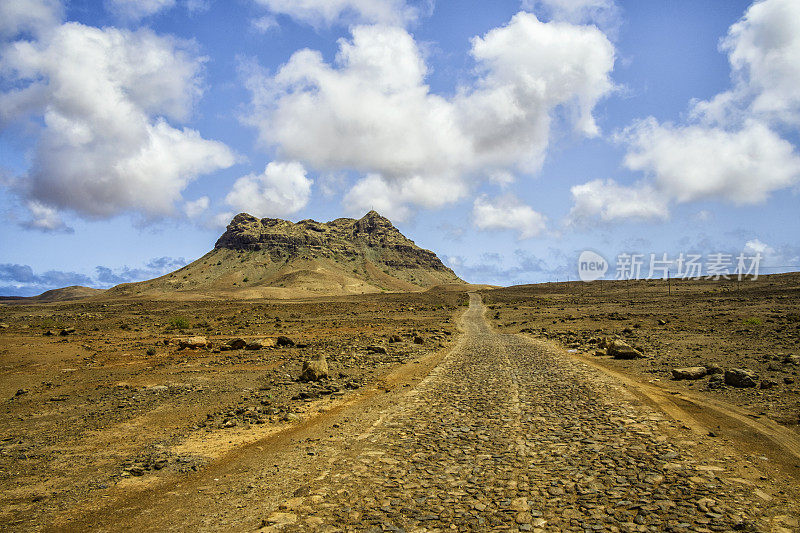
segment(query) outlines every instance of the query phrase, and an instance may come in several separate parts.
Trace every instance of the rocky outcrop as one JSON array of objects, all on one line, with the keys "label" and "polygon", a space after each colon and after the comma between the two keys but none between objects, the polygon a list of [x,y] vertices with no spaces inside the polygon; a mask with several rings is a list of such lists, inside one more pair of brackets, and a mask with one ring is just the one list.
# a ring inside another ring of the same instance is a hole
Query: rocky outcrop
[{"label": "rocky outcrop", "polygon": [[342,218],[325,223],[309,220],[294,223],[285,220],[268,218],[259,219],[246,213],[236,215],[215,245],[215,249],[248,250],[267,250],[272,254],[289,259],[309,253],[347,257],[362,256],[366,255],[377,264],[393,269],[418,268],[443,272],[451,272],[433,252],[420,248],[411,240],[407,238],[386,218],[371,210],[359,220]]}]

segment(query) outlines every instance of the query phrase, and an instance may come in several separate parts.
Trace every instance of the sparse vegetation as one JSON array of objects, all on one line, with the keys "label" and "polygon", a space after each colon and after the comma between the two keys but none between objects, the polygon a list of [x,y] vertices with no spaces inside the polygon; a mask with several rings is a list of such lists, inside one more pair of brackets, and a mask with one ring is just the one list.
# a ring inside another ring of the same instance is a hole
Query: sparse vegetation
[{"label": "sparse vegetation", "polygon": [[174,317],[170,319],[166,330],[171,331],[176,330],[183,331],[190,328],[189,322],[185,318],[181,317]]}]

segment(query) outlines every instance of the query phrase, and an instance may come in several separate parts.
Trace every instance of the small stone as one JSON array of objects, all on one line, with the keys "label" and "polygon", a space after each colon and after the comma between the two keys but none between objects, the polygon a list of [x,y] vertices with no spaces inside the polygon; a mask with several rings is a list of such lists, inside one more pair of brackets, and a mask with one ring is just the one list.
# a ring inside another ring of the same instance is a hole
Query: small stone
[{"label": "small stone", "polygon": [[206,337],[200,336],[195,336],[184,339],[179,339],[178,344],[180,349],[196,349],[200,348],[211,347],[212,343],[208,341]]},{"label": "small stone", "polygon": [[280,336],[276,338],[276,346],[281,347],[288,347],[295,346],[295,342],[291,339],[288,337],[284,336]]},{"label": "small stone", "polygon": [[245,340],[241,338],[237,338],[229,340],[224,346],[228,349],[233,350],[244,349],[247,344]]},{"label": "small stone", "polygon": [[675,380],[696,380],[701,378],[707,375],[707,371],[706,367],[701,366],[692,367],[676,368],[672,370],[672,378]]},{"label": "small stone", "polygon": [[616,359],[634,359],[642,357],[641,353],[622,340],[612,340],[608,346],[607,351],[608,354]]},{"label": "small stone", "polygon": [[302,372],[299,379],[302,381],[318,381],[328,377],[329,373],[329,370],[325,356],[320,354],[317,358],[304,362],[303,365]]},{"label": "small stone", "polygon": [[778,382],[774,380],[766,378],[765,378],[763,379],[762,379],[759,385],[760,390],[761,389],[770,389],[778,385]]}]

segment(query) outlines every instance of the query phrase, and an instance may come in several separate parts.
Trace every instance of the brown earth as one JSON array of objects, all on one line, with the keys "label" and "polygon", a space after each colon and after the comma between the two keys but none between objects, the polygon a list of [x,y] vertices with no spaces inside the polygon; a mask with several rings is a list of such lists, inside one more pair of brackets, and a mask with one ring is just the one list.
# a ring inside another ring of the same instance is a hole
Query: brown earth
[{"label": "brown earth", "polygon": [[[30,531],[50,522],[54,514],[119,487],[146,485],[161,477],[195,471],[245,443],[252,442],[356,395],[367,384],[374,385],[386,372],[406,362],[420,359],[451,342],[455,328],[453,313],[467,302],[462,291],[437,290],[407,294],[368,295],[308,301],[236,301],[114,300],[0,307],[0,343],[0,487],[0,529]],[[318,355],[326,356],[332,377],[319,383],[297,382],[304,361]],[[292,339],[296,345],[220,351],[224,342],[239,337],[249,341],[282,336]],[[178,339],[204,335],[213,345],[205,349],[179,349]],[[387,353],[378,353],[369,346],[383,346]]]},{"label": "brown earth", "polygon": [[[660,282],[557,284],[492,289],[459,285],[411,293],[390,293],[291,301],[149,298],[0,306],[0,529],[14,531],[59,530],[316,531],[407,530],[636,531],[797,530],[800,451],[796,419],[798,399],[792,355],[798,355],[798,274],[741,283],[679,282],[668,295]],[[714,364],[725,368],[744,367],[779,384],[768,389],[707,388],[708,381],[671,381],[671,368]],[[597,337],[622,338],[645,354],[643,358],[623,361],[595,355]],[[325,355],[331,378],[317,383],[298,382],[304,360]],[[266,340],[262,349],[218,350],[227,340]],[[205,335],[212,347],[180,350],[176,339]],[[474,297],[466,315],[467,290],[479,290],[488,308]],[[293,339],[295,346],[271,346],[278,335]]]}]

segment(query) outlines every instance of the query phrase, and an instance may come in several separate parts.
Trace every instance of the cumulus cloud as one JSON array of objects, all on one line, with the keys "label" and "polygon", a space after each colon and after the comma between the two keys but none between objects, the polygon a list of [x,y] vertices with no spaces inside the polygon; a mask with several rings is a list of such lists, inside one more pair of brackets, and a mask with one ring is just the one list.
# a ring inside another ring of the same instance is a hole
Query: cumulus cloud
[{"label": "cumulus cloud", "polygon": [[[631,218],[618,210],[623,196],[629,205],[639,203],[649,218],[666,218],[668,204],[706,200],[722,200],[738,205],[763,203],[776,191],[800,184],[800,157],[791,143],[779,135],[775,126],[794,128],[800,124],[800,61],[800,3],[793,0],[764,0],[753,4],[741,20],[730,27],[728,34],[721,42],[721,50],[727,52],[732,69],[733,87],[709,100],[692,103],[689,123],[683,124],[661,123],[652,117],[636,122],[616,137],[628,147],[623,163],[628,169],[643,173],[648,181],[633,188],[621,188],[615,184],[594,182],[572,189],[575,202],[573,216],[595,216],[603,220]],[[591,200],[586,192],[596,190],[600,196]]]},{"label": "cumulus cloud", "polygon": [[666,198],[651,186],[642,184],[630,187],[621,185],[613,180],[595,180],[585,184],[574,186],[570,189],[573,199],[573,206],[568,218],[571,225],[584,225],[598,219],[603,222],[609,222],[628,219],[649,220],[666,219],[669,213]]},{"label": "cumulus cloud", "polygon": [[765,0],[754,4],[748,9],[743,18],[730,27],[728,34],[721,42],[720,49],[727,53],[731,66],[734,83],[732,90],[721,93],[708,101],[696,102],[693,108],[693,115],[714,122],[726,122],[741,116],[753,117],[772,122],[779,122],[800,127],[800,93],[797,89],[800,83],[800,4],[795,0]]},{"label": "cumulus cloud", "polygon": [[684,126],[663,125],[651,118],[635,125],[627,131],[625,138],[629,148],[623,164],[631,170],[642,171],[653,178],[657,188],[668,197],[678,202],[685,202],[712,198],[727,200],[737,205],[763,203],[773,191],[790,186],[800,179],[800,159],[791,144],[759,122],[749,121],[740,129],[732,131],[696,125]]},{"label": "cumulus cloud", "polygon": [[30,116],[41,117],[43,123],[29,172],[19,180],[18,189],[23,196],[42,205],[57,209],[69,209],[87,217],[103,218],[135,210],[149,217],[172,215],[185,187],[197,176],[230,166],[234,163],[234,155],[224,144],[202,138],[196,130],[172,127],[166,120],[186,120],[200,93],[202,58],[198,58],[189,44],[142,29],[135,31],[89,27],[74,22],[60,25],[39,40],[13,42],[6,47],[0,57],[0,68],[14,83],[14,87],[0,93],[0,126]]},{"label": "cumulus cloud", "polygon": [[210,204],[210,200],[207,196],[203,196],[193,201],[189,201],[185,202],[183,208],[184,212],[188,218],[196,218],[205,212],[208,208]]},{"label": "cumulus cloud", "polygon": [[36,201],[27,201],[26,206],[30,214],[30,219],[24,222],[22,226],[27,228],[45,232],[60,233],[73,233],[74,229],[66,225],[57,210]]},{"label": "cumulus cloud", "polygon": [[416,20],[420,13],[418,8],[411,5],[405,0],[255,0],[256,3],[270,10],[273,14],[286,15],[298,21],[317,27],[329,26],[339,23],[349,24],[360,23],[370,23],[403,26],[412,21]]},{"label": "cumulus cloud", "polygon": [[105,0],[106,5],[109,10],[118,16],[127,19],[136,21],[164,10],[169,9],[175,6],[175,0]]},{"label": "cumulus cloud", "polygon": [[285,216],[296,212],[305,207],[309,200],[313,181],[306,176],[306,171],[300,163],[294,162],[271,162],[266,167],[264,172],[258,175],[252,174],[239,178],[234,184],[232,189],[225,198],[226,203],[239,211],[247,212],[258,217],[268,217]]},{"label": "cumulus cloud", "polygon": [[521,239],[526,239],[538,236],[546,229],[546,217],[524,204],[516,197],[509,195],[491,199],[483,194],[474,200],[472,213],[474,226],[482,230],[502,229],[516,231]]},{"label": "cumulus cloud", "polygon": [[550,138],[551,122],[556,113],[563,113],[579,133],[591,136],[599,133],[591,112],[597,102],[615,88],[609,76],[614,64],[614,47],[597,28],[559,23],[541,23],[532,13],[519,13],[506,25],[473,39],[471,52],[477,67],[475,83],[459,87],[456,96],[445,97],[432,93],[424,81],[429,70],[413,36],[401,28],[377,25],[353,27],[351,40],[341,40],[334,64],[325,63],[319,51],[299,50],[274,75],[251,71],[247,82],[252,95],[252,110],[244,120],[258,129],[262,143],[276,147],[283,158],[297,161],[322,172],[356,171],[365,175],[346,196],[346,205],[364,207],[366,201],[386,204],[384,210],[407,215],[415,207],[437,207],[463,198],[475,182],[508,173],[531,173],[539,170]]},{"label": "cumulus cloud", "polygon": [[63,9],[60,0],[3,0],[0,4],[0,38],[11,38],[23,32],[28,32],[37,35],[58,25],[62,21]]}]

